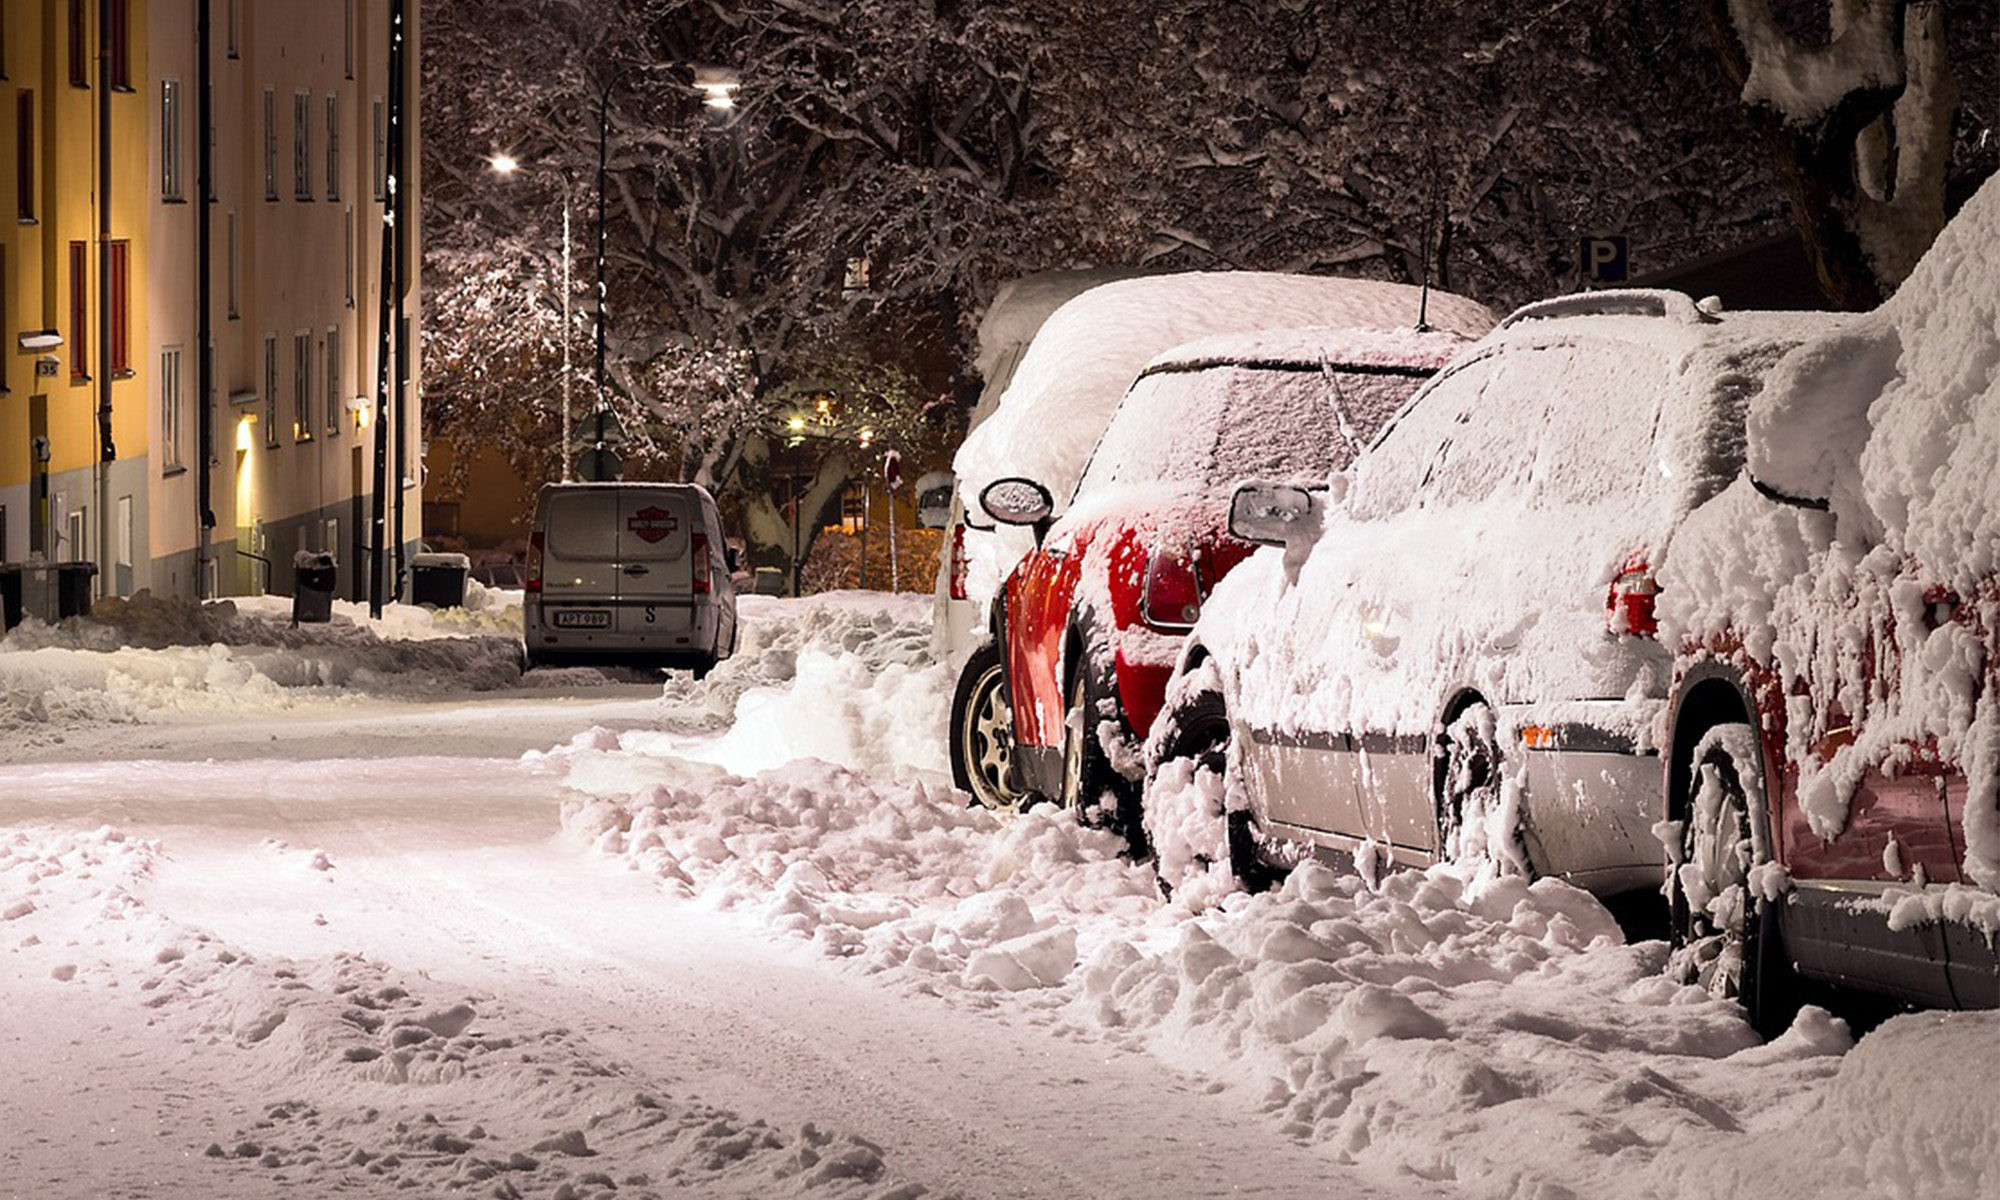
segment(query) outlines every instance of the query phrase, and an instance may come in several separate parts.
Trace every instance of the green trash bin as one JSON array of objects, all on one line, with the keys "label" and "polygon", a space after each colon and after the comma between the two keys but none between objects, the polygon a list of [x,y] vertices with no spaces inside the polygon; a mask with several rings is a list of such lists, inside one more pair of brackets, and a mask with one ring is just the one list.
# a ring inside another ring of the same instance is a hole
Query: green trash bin
[{"label": "green trash bin", "polygon": [[409,571],[411,603],[433,609],[463,607],[470,562],[468,555],[457,553],[423,552],[411,556]]},{"label": "green trash bin", "polygon": [[292,619],[294,624],[330,622],[333,598],[337,582],[337,565],[333,554],[325,551],[300,551],[294,554],[294,581]]}]

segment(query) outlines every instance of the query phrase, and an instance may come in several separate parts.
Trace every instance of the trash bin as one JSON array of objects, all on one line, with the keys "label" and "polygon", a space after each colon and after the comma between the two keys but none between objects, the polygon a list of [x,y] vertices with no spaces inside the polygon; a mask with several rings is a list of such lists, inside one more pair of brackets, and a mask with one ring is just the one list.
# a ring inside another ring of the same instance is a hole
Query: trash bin
[{"label": "trash bin", "polygon": [[0,563],[0,633],[21,623],[23,616],[23,566],[19,563]]},{"label": "trash bin", "polygon": [[294,556],[293,623],[327,623],[331,620],[333,596],[337,585],[337,568],[334,554],[323,551],[298,551]]},{"label": "trash bin", "polygon": [[783,596],[787,589],[786,573],[781,567],[756,567],[753,574],[753,594],[768,596]]},{"label": "trash bin", "polygon": [[411,603],[431,608],[463,607],[470,560],[467,555],[456,553],[425,552],[413,555],[410,561],[410,585]]}]

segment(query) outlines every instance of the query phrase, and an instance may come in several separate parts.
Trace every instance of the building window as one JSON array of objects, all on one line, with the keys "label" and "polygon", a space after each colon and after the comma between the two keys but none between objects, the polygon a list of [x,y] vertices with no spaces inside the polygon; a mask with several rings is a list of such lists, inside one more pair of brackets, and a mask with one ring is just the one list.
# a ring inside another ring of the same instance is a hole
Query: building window
[{"label": "building window", "polygon": [[340,428],[340,417],[342,409],[342,392],[343,364],[341,354],[341,330],[339,326],[329,326],[326,332],[325,343],[325,422],[328,435],[337,435]]},{"label": "building window", "polygon": [[182,446],[184,437],[184,394],[182,388],[182,370],[183,348],[179,346],[166,346],[161,351],[160,376],[161,452],[163,473],[184,470]]},{"label": "building window", "polygon": [[228,212],[227,229],[227,317],[232,320],[239,319],[242,276],[242,260],[239,213],[234,209]]},{"label": "building window", "polygon": [[346,209],[344,226],[345,242],[344,264],[345,268],[345,298],[346,306],[351,309],[355,306],[356,294],[356,233],[354,208],[350,205]]},{"label": "building window", "polygon": [[277,431],[279,370],[278,363],[278,340],[276,334],[269,334],[264,338],[263,420],[265,427],[265,443],[268,448],[275,448],[279,443]]},{"label": "building window", "polygon": [[356,29],[354,0],[345,0],[343,9],[345,77],[349,80],[355,79],[355,51]]},{"label": "building window", "polygon": [[217,139],[214,121],[214,88],[212,82],[208,88],[209,114],[206,128],[202,131],[203,143],[207,156],[206,160],[207,166],[203,185],[204,199],[211,203],[215,202],[217,198],[215,181],[214,154]]},{"label": "building window", "polygon": [[[0,334],[11,328],[8,319],[9,313],[8,298],[12,289],[8,286],[0,285]],[[9,390],[8,383],[9,365],[12,355],[0,352],[0,394],[6,394]],[[12,278],[7,274],[6,249],[5,244],[0,244],[0,281],[7,281]],[[0,562],[6,561],[4,555],[0,555]]]},{"label": "building window", "polygon": [[69,271],[70,293],[68,346],[70,354],[70,377],[72,381],[88,381],[89,260],[88,243],[81,241],[71,241],[69,245]]},{"label": "building window", "polygon": [[263,96],[264,171],[265,194],[267,200],[278,200],[277,164],[278,154],[278,139],[275,114],[276,110],[275,89],[266,87]]},{"label": "building window", "polygon": [[315,427],[311,410],[311,402],[315,380],[311,370],[313,335],[309,330],[296,332],[294,344],[294,395],[295,421],[293,430],[296,441],[309,441],[313,439]]},{"label": "building window", "polygon": [[68,0],[68,64],[69,82],[73,87],[85,88],[89,87],[89,60],[88,25],[85,4],[85,0]]},{"label": "building window", "polygon": [[182,177],[181,131],[182,121],[181,85],[178,79],[166,78],[161,81],[161,129],[162,199],[168,202],[180,202],[184,199]]},{"label": "building window", "polygon": [[33,91],[24,88],[17,93],[17,166],[18,220],[31,223],[36,219],[35,166],[35,116]]},{"label": "building window", "polygon": [[340,200],[340,144],[339,99],[336,94],[328,94],[325,98],[326,132],[326,193],[328,200]]},{"label": "building window", "polygon": [[109,81],[113,90],[132,92],[131,72],[129,0],[108,0],[107,13],[109,24],[107,44]]},{"label": "building window", "polygon": [[114,377],[128,376],[133,373],[129,354],[130,312],[130,248],[128,240],[114,240],[107,244],[110,297],[111,301],[109,339],[110,369]]},{"label": "building window", "polygon": [[387,197],[386,182],[386,122],[384,102],[379,97],[373,101],[373,193],[376,201],[385,202]]},{"label": "building window", "polygon": [[240,55],[240,0],[227,0],[226,23],[226,34],[227,58],[238,59]]},{"label": "building window", "polygon": [[313,200],[311,143],[312,117],[311,93],[304,91],[295,92],[294,115],[294,174],[296,199],[308,201]]}]

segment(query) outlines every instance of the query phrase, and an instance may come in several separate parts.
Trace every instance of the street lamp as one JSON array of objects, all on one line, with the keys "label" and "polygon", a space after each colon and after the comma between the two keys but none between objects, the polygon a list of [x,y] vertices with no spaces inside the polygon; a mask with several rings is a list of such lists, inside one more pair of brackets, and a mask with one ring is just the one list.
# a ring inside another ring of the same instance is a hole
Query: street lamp
[{"label": "street lamp", "polygon": [[[572,420],[570,391],[571,385],[571,211],[566,175],[563,196],[562,249],[562,279],[561,286],[563,310],[561,337],[563,363],[561,373],[561,439],[559,453],[561,482],[571,481]],[[491,169],[503,178],[509,178],[519,171],[521,163],[511,155],[500,153],[489,159]]]}]

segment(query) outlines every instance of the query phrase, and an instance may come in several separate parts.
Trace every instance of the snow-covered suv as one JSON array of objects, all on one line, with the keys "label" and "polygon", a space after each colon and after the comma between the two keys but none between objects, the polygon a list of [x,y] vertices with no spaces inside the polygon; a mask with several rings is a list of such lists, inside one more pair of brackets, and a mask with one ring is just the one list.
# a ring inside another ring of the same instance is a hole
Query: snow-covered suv
[{"label": "snow-covered suv", "polygon": [[1483,856],[1513,869],[1564,876],[1601,893],[1658,885],[1663,870],[1654,826],[1660,764],[1655,740],[1672,658],[1653,635],[1654,572],[1687,514],[1727,486],[1741,468],[1745,406],[1767,367],[1817,326],[1801,314],[1713,314],[1680,293],[1627,291],[1565,297],[1524,307],[1425,388],[1327,492],[1257,485],[1236,493],[1231,532],[1269,545],[1225,580],[1202,611],[1150,743],[1146,819],[1168,884],[1253,882],[1314,846],[1354,854],[1363,864],[1425,864],[1450,856]]},{"label": "snow-covered suv", "polygon": [[[1443,331],[1321,329],[1212,337],[1175,349],[1151,362],[1129,389],[1091,456],[1066,513],[1047,527],[1005,583],[994,621],[1011,714],[1014,786],[1078,810],[1100,807],[1135,836],[1141,740],[1157,714],[1182,636],[1199,615],[1203,599],[1254,546],[1226,534],[1231,491],[1245,477],[1313,483],[1347,462],[1471,338]],[[989,516],[1003,525],[1049,523],[1053,501],[1035,480],[1010,478],[990,484],[981,500]]]},{"label": "snow-covered suv", "polygon": [[1681,977],[1741,998],[1755,1023],[1768,1032],[1788,1020],[1793,973],[1934,1006],[2000,1006],[2000,663],[2000,183],[1989,182],[1950,224],[1908,280],[1880,310],[1800,347],[1780,363],[1750,412],[1747,473],[1691,520],[1662,569],[1662,637],[1674,650],[1664,835],[1674,862],[1670,888]]}]

